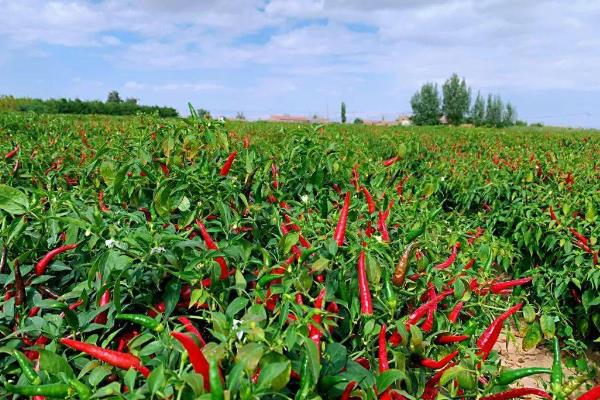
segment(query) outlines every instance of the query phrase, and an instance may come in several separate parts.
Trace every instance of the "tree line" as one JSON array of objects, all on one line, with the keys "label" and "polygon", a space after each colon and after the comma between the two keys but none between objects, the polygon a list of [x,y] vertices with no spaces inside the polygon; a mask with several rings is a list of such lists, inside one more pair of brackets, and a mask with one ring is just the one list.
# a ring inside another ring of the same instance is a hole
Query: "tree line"
[{"label": "tree line", "polygon": [[439,125],[444,117],[448,124],[458,125],[464,123],[471,123],[476,126],[486,126],[499,127],[510,126],[523,123],[517,120],[517,112],[510,102],[505,104],[499,95],[488,94],[486,101],[479,91],[471,107],[471,90],[467,85],[464,78],[460,79],[457,74],[454,74],[442,84],[442,96],[440,96],[437,84],[433,83],[426,83],[411,97],[411,105],[413,113],[412,122],[417,125]]},{"label": "tree line", "polygon": [[111,91],[108,95],[107,100],[103,102],[99,100],[91,100],[69,99],[64,98],[56,99],[16,98],[12,96],[0,96],[0,111],[21,111],[25,112],[30,111],[38,113],[51,114],[92,114],[115,115],[131,115],[139,113],[148,114],[152,114],[156,113],[161,117],[174,117],[178,116],[177,110],[171,107],[139,105],[137,99],[133,98],[122,99],[117,91]]}]

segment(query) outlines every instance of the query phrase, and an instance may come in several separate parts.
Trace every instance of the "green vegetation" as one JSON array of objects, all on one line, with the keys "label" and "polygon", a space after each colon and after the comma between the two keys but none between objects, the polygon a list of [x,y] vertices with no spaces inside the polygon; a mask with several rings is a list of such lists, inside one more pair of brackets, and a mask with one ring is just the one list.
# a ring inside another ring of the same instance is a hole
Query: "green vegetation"
[{"label": "green vegetation", "polygon": [[[597,192],[599,139],[596,133],[551,128],[377,127],[360,124],[302,125],[216,121],[199,117],[195,110],[189,119],[163,119],[148,115],[120,117],[0,113],[0,288],[0,399],[11,393],[63,398],[176,399],[339,399],[343,394],[368,399],[489,399],[523,377],[538,373],[548,383],[541,389],[518,389],[513,394],[535,393],[562,399],[596,375],[593,366],[582,353],[600,336],[599,196]],[[554,366],[524,371],[507,371],[493,346],[501,332],[521,331],[525,351],[542,345],[554,349]],[[561,362],[576,369],[577,378],[564,379]],[[432,85],[420,99],[438,90]]]}]

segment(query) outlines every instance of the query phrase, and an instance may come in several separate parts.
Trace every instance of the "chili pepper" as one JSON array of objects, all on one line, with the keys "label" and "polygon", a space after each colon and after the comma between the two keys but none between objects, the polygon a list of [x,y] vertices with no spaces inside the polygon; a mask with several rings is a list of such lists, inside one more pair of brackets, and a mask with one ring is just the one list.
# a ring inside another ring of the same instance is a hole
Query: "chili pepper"
[{"label": "chili pepper", "polygon": [[470,336],[466,335],[452,335],[448,334],[446,335],[442,335],[437,338],[436,341],[439,344],[445,344],[456,343],[464,341],[469,339]]},{"label": "chili pepper", "polygon": [[273,186],[276,190],[277,189],[279,188],[278,175],[279,174],[278,171],[277,167],[275,163],[272,163],[271,166],[271,170]]},{"label": "chili pepper", "polygon": [[452,290],[448,290],[436,296],[432,299],[422,305],[413,312],[409,317],[407,323],[408,325],[412,325],[418,322],[427,313],[430,308],[434,307],[446,297],[452,293]]},{"label": "chili pepper", "polygon": [[[218,247],[211,237],[204,224],[197,218],[195,222],[198,227],[208,249],[211,250],[218,250]],[[219,279],[221,280],[225,280],[229,277],[229,273],[226,261],[223,257],[220,256],[215,259],[218,264],[219,264],[221,269],[221,273]]]},{"label": "chili pepper", "polygon": [[309,358],[306,352],[304,352],[302,361],[301,365],[300,376],[301,376],[300,385],[299,389],[295,397],[295,400],[302,400],[307,398],[313,385],[312,380],[312,372],[310,369],[310,365]]},{"label": "chili pepper", "polygon": [[170,175],[170,171],[167,165],[163,163],[160,163],[160,166],[162,171],[164,175],[168,177]]},{"label": "chili pepper", "polygon": [[183,316],[181,316],[177,318],[179,322],[181,322],[186,330],[190,333],[194,335],[199,341],[202,347],[206,345],[206,343],[200,332],[187,317]]},{"label": "chili pepper", "polygon": [[497,294],[507,289],[512,288],[516,286],[521,286],[532,281],[533,277],[525,277],[525,278],[495,283],[490,286],[491,292]]},{"label": "chili pepper", "polygon": [[511,399],[518,398],[529,395],[535,395],[544,398],[548,399],[552,399],[552,396],[548,393],[541,389],[535,388],[515,388],[517,389],[512,389],[480,398],[480,400],[506,400]]},{"label": "chili pepper", "polygon": [[365,197],[366,203],[367,201],[368,210],[369,214],[373,214],[375,212],[376,208],[375,204],[371,195],[367,188],[363,186],[362,185],[361,190]]},{"label": "chili pepper", "polygon": [[451,362],[444,367],[433,375],[426,383],[424,392],[422,396],[422,400],[433,400],[436,398],[438,391],[437,387],[440,380],[445,371],[454,366],[456,364]]},{"label": "chili pepper", "polygon": [[577,400],[596,400],[600,399],[600,385],[598,385],[590,390],[579,397],[578,396]]},{"label": "chili pepper", "polygon": [[356,381],[350,381],[346,386],[340,398],[340,400],[350,400],[352,391],[353,391],[356,386]]},{"label": "chili pepper", "polygon": [[369,287],[366,271],[365,260],[365,253],[363,249],[359,254],[357,270],[358,268],[358,279],[359,295],[361,306],[361,313],[364,315],[371,315],[373,312],[373,308],[371,294]]},{"label": "chili pepper", "polygon": [[39,312],[41,308],[36,306],[35,306],[31,308],[28,314],[28,317],[32,317],[36,316]]},{"label": "chili pepper", "polygon": [[224,392],[220,374],[220,370],[218,362],[210,360],[209,365],[209,378],[210,386],[211,400],[224,400]]},{"label": "chili pepper", "polygon": [[551,219],[554,221],[559,222],[555,213],[552,205],[549,206],[549,211]]},{"label": "chili pepper", "polygon": [[[322,320],[320,313],[323,307],[324,300],[326,293],[326,289],[322,288],[314,302],[314,308],[318,310],[316,314],[311,318],[315,323],[320,324]],[[322,332],[313,324],[309,324],[309,330],[308,334],[310,339],[314,342],[318,350],[320,349],[320,341],[322,336]]]},{"label": "chili pepper", "polygon": [[562,394],[563,376],[561,357],[560,346],[558,338],[554,336],[552,344],[553,354],[553,361],[551,373],[551,386],[552,392],[557,399],[564,399],[564,395]]},{"label": "chili pepper", "polygon": [[73,378],[67,378],[67,381],[71,387],[72,388],[73,388],[79,397],[79,400],[87,400],[91,398],[92,394],[91,390],[84,384],[78,380]]},{"label": "chili pepper", "polygon": [[379,366],[379,372],[381,373],[385,371],[389,370],[389,363],[387,353],[387,343],[386,334],[387,328],[386,324],[382,324],[379,334],[378,339]]},{"label": "chili pepper", "polygon": [[416,246],[416,242],[410,242],[406,247],[401,257],[399,262],[395,268],[392,278],[392,281],[395,286],[401,286],[404,282],[408,267],[408,265],[413,248]]},{"label": "chili pepper", "polygon": [[40,385],[35,385],[19,386],[8,383],[6,383],[5,386],[6,391],[10,393],[17,394],[25,396],[45,396],[53,398],[66,398],[70,396],[70,392],[69,385],[62,383],[55,383]]},{"label": "chili pepper", "polygon": [[520,303],[510,308],[505,312],[496,318],[486,329],[481,335],[478,339],[476,344],[480,351],[486,357],[492,349],[498,338],[502,329],[503,324],[505,320],[515,313],[520,310],[523,304]]},{"label": "chili pepper", "polygon": [[456,259],[458,250],[460,247],[460,242],[457,242],[454,246],[451,254],[448,258],[448,259],[434,267],[435,268],[439,270],[445,269],[449,267],[453,264]]},{"label": "chili pepper", "polygon": [[122,352],[128,345],[130,341],[134,338],[139,335],[139,332],[135,331],[129,331],[120,337],[118,342],[117,351]]},{"label": "chili pepper", "polygon": [[382,236],[382,240],[385,242],[389,242],[390,238],[386,223],[386,221],[388,214],[387,212],[383,212],[379,211],[378,214],[378,230],[381,234]]},{"label": "chili pepper", "polygon": [[386,300],[388,305],[392,311],[392,312],[396,309],[397,303],[396,295],[394,291],[391,279],[389,270],[385,267],[383,270],[383,288],[384,296]]},{"label": "chili pepper", "polygon": [[38,375],[34,368],[31,364],[26,356],[17,349],[13,350],[13,355],[17,361],[20,367],[23,374],[31,384],[36,385],[41,384],[41,379]]},{"label": "chili pepper", "polygon": [[508,385],[522,378],[534,375],[541,374],[550,374],[551,372],[550,368],[534,367],[528,367],[530,368],[511,369],[503,370],[498,376],[495,381],[495,385]]},{"label": "chili pepper", "polygon": [[58,341],[64,345],[73,349],[86,353],[92,357],[118,368],[123,369],[127,369],[132,368],[140,373],[146,378],[150,375],[150,370],[141,364],[141,360],[139,358],[128,353],[119,352],[103,348],[95,345],[66,338],[63,338]]},{"label": "chili pepper", "polygon": [[243,147],[246,149],[248,149],[250,145],[250,138],[248,136],[244,136],[243,141]]},{"label": "chili pepper", "polygon": [[395,163],[399,160],[399,157],[397,156],[395,156],[383,161],[383,165],[386,167],[388,167],[394,164]]},{"label": "chili pepper", "polygon": [[582,375],[578,375],[577,377],[570,379],[567,383],[563,385],[562,389],[563,395],[567,398],[578,388],[586,381],[594,377],[596,372],[592,370],[589,374]]},{"label": "chili pepper", "polygon": [[235,158],[237,155],[237,151],[232,151],[226,160],[219,173],[222,176],[227,176],[230,170]]},{"label": "chili pepper", "polygon": [[20,146],[18,145],[16,145],[13,150],[9,151],[5,156],[5,160],[11,159],[12,158],[19,152],[20,148]]},{"label": "chili pepper", "polygon": [[573,228],[571,227],[569,227],[570,232],[581,242],[587,246],[588,244],[588,239],[583,235]]},{"label": "chili pepper", "polygon": [[360,190],[359,189],[359,176],[358,171],[359,165],[356,163],[355,163],[352,169],[352,176],[350,182],[350,183],[354,185],[356,191]]},{"label": "chili pepper", "polygon": [[334,234],[333,238],[337,243],[341,247],[344,243],[346,227],[347,223],[348,213],[350,205],[350,191],[346,192],[343,206],[341,210],[339,219]]},{"label": "chili pepper", "polygon": [[195,372],[201,374],[203,377],[204,386],[205,390],[210,391],[210,379],[209,364],[202,351],[196,342],[193,338],[181,332],[171,332],[171,336],[178,340],[189,354],[189,358]]},{"label": "chili pepper", "polygon": [[115,319],[129,321],[142,326],[146,328],[154,331],[158,333],[162,332],[164,330],[164,326],[158,321],[146,315],[140,314],[136,314],[118,313],[115,317]]},{"label": "chili pepper", "polygon": [[[107,289],[102,295],[99,302],[99,307],[102,307],[110,303],[111,295],[110,297],[110,293]],[[103,311],[95,317],[94,322],[100,324],[106,324],[107,320],[107,312]]]},{"label": "chili pepper", "polygon": [[473,258],[471,259],[470,259],[468,263],[463,267],[464,270],[468,270],[471,269],[474,264],[476,260]]},{"label": "chili pepper", "polygon": [[425,367],[427,368],[434,369],[438,369],[442,368],[448,364],[454,357],[459,354],[459,350],[456,350],[444,357],[440,360],[436,360],[428,358],[421,359],[420,364]]},{"label": "chili pepper", "polygon": [[100,190],[98,193],[98,203],[102,212],[110,212],[110,208],[105,205],[104,200],[104,191]]},{"label": "chili pepper", "polygon": [[152,217],[150,212],[148,208],[146,207],[137,208],[139,209],[137,210],[140,211],[144,213],[145,218],[147,222],[151,222],[152,221]]},{"label": "chili pepper", "polygon": [[38,276],[42,275],[45,271],[49,264],[53,259],[57,255],[73,249],[77,248],[77,244],[72,244],[70,245],[64,245],[54,249],[49,252],[44,256],[42,258],[35,266],[35,274]]},{"label": "chili pepper", "polygon": [[25,288],[25,282],[24,282],[20,271],[20,267],[18,261],[15,261],[13,265],[14,284],[15,292],[15,305],[19,305],[23,304],[26,299]]},{"label": "chili pepper", "polygon": [[[429,308],[428,310],[426,319],[421,328],[424,332],[430,332],[433,327],[435,312],[437,309],[437,304],[435,304],[435,305]],[[436,297],[436,294],[434,286],[430,283],[429,284],[429,298],[432,299]]]}]

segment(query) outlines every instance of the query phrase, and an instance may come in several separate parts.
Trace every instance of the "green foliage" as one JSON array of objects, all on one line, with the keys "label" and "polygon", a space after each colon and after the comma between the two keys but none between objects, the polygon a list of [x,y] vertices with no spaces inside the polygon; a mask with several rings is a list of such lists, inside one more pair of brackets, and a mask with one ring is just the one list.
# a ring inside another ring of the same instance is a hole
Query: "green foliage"
[{"label": "green foliage", "polygon": [[114,90],[109,92],[106,102],[109,103],[121,103],[122,101],[118,92],[119,91]]},{"label": "green foliage", "polygon": [[476,126],[480,126],[484,125],[485,121],[485,102],[483,98],[478,91],[471,113],[471,119],[472,123]]},{"label": "green foliage", "polygon": [[342,102],[341,105],[341,120],[342,124],[345,124],[346,122],[346,107],[345,102]]},{"label": "green foliage", "polygon": [[425,83],[418,92],[415,93],[411,99],[411,105],[413,113],[412,122],[416,125],[438,125],[441,114],[440,105],[440,100],[437,85],[432,83]]},{"label": "green foliage", "polygon": [[470,109],[470,90],[467,86],[464,77],[461,81],[457,74],[453,74],[450,78],[446,80],[442,87],[443,97],[442,113],[446,116],[448,123],[455,125],[463,123]]}]

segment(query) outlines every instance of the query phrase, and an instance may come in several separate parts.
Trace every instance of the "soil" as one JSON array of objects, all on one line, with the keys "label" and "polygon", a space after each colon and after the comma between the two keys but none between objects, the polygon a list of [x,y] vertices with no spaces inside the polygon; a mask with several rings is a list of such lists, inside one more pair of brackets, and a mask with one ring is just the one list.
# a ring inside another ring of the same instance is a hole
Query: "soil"
[{"label": "soil", "polygon": [[[502,334],[494,348],[499,353],[501,360],[501,365],[506,368],[543,367],[551,368],[552,364],[552,353],[551,349],[541,346],[527,351],[523,351],[522,346],[522,338],[517,336],[507,342],[507,337]],[[514,387],[534,387],[542,389],[546,389],[543,383],[549,381],[549,375],[538,375],[520,379]],[[596,369],[600,371],[600,352],[590,352],[587,355],[588,361],[596,365]],[[563,370],[567,379],[577,374],[576,371],[564,367]],[[585,388],[585,384],[570,398],[575,399]],[[600,374],[596,376],[595,384],[600,384]],[[593,384],[592,380],[586,383]]]}]

